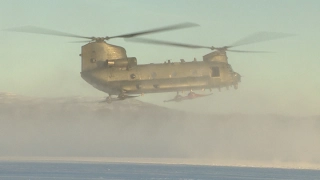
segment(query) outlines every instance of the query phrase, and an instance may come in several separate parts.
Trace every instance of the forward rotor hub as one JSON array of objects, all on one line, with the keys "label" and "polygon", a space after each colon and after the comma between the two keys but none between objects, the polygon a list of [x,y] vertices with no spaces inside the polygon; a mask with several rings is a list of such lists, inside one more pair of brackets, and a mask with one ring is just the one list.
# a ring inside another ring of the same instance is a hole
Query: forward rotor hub
[{"label": "forward rotor hub", "polygon": [[91,40],[93,41],[100,42],[104,42],[102,41],[107,40],[110,38],[106,37],[92,37]]}]

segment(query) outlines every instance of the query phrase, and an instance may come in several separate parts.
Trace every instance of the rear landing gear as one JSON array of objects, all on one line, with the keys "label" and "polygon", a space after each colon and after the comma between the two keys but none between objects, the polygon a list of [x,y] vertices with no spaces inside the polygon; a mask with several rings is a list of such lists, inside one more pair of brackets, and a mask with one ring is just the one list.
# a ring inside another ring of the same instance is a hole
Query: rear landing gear
[{"label": "rear landing gear", "polygon": [[177,100],[182,98],[183,97],[179,94],[178,90],[177,93],[175,97],[173,98],[176,99],[177,99]]}]

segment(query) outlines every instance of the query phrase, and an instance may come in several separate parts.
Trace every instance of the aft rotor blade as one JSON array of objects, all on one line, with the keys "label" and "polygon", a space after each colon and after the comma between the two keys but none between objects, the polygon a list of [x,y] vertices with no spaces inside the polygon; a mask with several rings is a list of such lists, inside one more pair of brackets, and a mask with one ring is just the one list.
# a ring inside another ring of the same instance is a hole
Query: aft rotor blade
[{"label": "aft rotor blade", "polygon": [[117,38],[129,38],[137,36],[144,35],[148,34],[161,32],[166,31],[175,30],[179,29],[192,27],[199,26],[198,24],[192,23],[183,23],[181,24],[173,25],[159,28],[143,31],[132,33],[125,34],[121,35],[108,37],[108,39]]},{"label": "aft rotor blade", "polygon": [[272,40],[279,39],[287,37],[293,36],[293,34],[284,33],[274,32],[257,32],[242,39],[234,43],[230,46],[228,47],[232,47],[244,45],[256,43],[266,41]]},{"label": "aft rotor blade", "polygon": [[231,50],[227,49],[229,50],[225,50],[231,52],[245,53],[271,53],[273,52],[267,51],[251,51],[237,50]]},{"label": "aft rotor blade", "polygon": [[211,49],[211,47],[207,46],[194,45],[190,44],[179,43],[166,41],[156,40],[152,39],[140,38],[133,38],[131,39],[125,39],[126,41],[133,42],[145,43],[152,44],[163,45],[174,46],[178,47],[191,48],[195,49],[198,48],[202,48]]},{"label": "aft rotor blade", "polygon": [[79,36],[79,35],[72,34],[59,31],[53,30],[48,29],[34,26],[22,26],[24,27],[19,27],[7,29],[5,30],[8,31],[20,32],[29,33],[39,34],[52,35],[57,36],[72,37],[79,38],[92,39],[92,37]]}]

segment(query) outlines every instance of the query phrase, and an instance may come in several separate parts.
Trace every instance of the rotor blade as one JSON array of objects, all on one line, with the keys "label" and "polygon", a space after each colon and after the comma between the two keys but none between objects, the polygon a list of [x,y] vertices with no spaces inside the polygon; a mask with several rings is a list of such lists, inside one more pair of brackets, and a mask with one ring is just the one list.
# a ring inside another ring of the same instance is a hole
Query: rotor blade
[{"label": "rotor blade", "polygon": [[274,32],[257,32],[242,39],[234,43],[230,46],[228,47],[232,47],[244,45],[256,43],[266,41],[272,40],[279,39],[287,37],[293,36],[293,34],[284,33]]},{"label": "rotor blade", "polygon": [[142,35],[154,33],[166,31],[175,30],[179,29],[192,27],[196,26],[200,26],[198,24],[192,23],[183,23],[181,24],[173,25],[159,28],[143,31],[132,33],[126,34],[115,36],[108,37],[108,39],[117,38],[129,38]]},{"label": "rotor blade", "polygon": [[273,52],[267,51],[251,51],[237,50],[228,50],[226,51],[232,52],[245,53],[271,53]]},{"label": "rotor blade", "polygon": [[195,45],[179,43],[172,42],[166,41],[156,40],[152,39],[140,38],[133,38],[131,39],[125,39],[125,41],[134,42],[144,43],[153,44],[163,45],[174,46],[188,48],[194,48],[192,49],[200,48],[204,48],[211,49],[211,47],[205,46]]},{"label": "rotor blade", "polygon": [[72,37],[79,38],[92,39],[92,37],[79,36],[79,35],[72,34],[58,31],[54,30],[47,29],[34,26],[22,26],[24,27],[20,27],[5,29],[6,31],[21,32],[30,33],[39,34],[52,35],[57,36]]},{"label": "rotor blade", "polygon": [[89,40],[85,41],[72,41],[67,43],[89,43],[93,41],[87,41]]}]

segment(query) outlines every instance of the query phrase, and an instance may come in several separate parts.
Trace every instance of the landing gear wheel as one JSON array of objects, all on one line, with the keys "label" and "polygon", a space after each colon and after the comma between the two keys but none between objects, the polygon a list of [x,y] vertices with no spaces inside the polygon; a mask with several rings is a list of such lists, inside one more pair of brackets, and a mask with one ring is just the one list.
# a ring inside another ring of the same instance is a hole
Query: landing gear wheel
[{"label": "landing gear wheel", "polygon": [[113,97],[109,96],[106,98],[106,102],[110,104],[111,102],[112,104],[112,98]]},{"label": "landing gear wheel", "polygon": [[234,89],[238,89],[238,84],[234,84]]},{"label": "landing gear wheel", "polygon": [[123,100],[127,97],[126,96],[122,91],[118,96],[118,99]]}]

